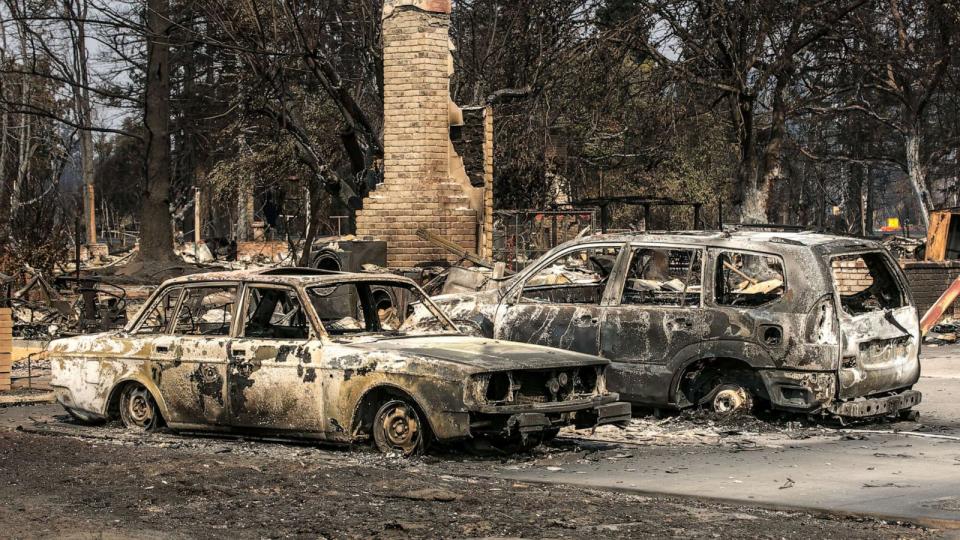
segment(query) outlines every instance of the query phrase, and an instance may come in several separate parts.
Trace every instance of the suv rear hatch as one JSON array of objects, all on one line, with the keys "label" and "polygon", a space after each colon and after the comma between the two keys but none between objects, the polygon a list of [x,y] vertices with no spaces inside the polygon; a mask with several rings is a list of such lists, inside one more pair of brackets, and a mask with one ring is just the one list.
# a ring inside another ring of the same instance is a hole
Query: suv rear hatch
[{"label": "suv rear hatch", "polygon": [[841,350],[838,398],[845,399],[875,395],[912,386],[919,378],[920,369],[919,358],[920,336],[918,315],[906,288],[906,279],[898,266],[885,251],[876,250],[835,255],[830,260],[834,285],[837,295]]}]

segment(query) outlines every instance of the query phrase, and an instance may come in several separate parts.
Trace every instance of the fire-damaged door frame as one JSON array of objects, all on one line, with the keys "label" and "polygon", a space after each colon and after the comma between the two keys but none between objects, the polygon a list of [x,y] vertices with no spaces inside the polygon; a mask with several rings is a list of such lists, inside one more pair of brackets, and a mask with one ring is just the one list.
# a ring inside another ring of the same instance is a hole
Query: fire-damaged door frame
[{"label": "fire-damaged door frame", "polygon": [[[675,358],[699,358],[709,329],[704,313],[704,284],[706,273],[706,251],[703,247],[665,243],[629,243],[622,261],[618,262],[617,278],[608,289],[607,305],[601,325],[601,356],[611,360],[614,364],[609,377],[628,401],[655,403],[669,399],[669,385],[649,384],[657,378],[667,378],[668,363]],[[651,249],[668,251],[681,250],[694,252],[700,261],[699,279],[701,284],[700,300],[696,305],[689,305],[623,304],[623,294],[635,256],[643,249]]]},{"label": "fire-damaged door frame", "polygon": [[[230,402],[230,424],[250,428],[264,428],[264,423],[269,421],[271,430],[306,430],[324,431],[324,418],[321,369],[322,345],[305,300],[295,288],[285,285],[258,283],[248,283],[242,288],[236,324],[230,348],[228,378]],[[252,293],[256,289],[285,291],[299,302],[307,327],[307,336],[302,339],[245,336],[245,326]]]},{"label": "fire-damaged door frame", "polygon": [[[524,280],[518,280],[514,286],[504,297],[497,310],[496,338],[555,347],[593,355],[599,355],[601,346],[601,324],[606,310],[612,300],[611,292],[621,288],[624,277],[624,268],[630,244],[618,242],[591,244],[590,249],[614,248],[619,250],[606,282],[598,304],[561,303],[526,303],[521,301],[521,295],[527,281],[569,254],[582,250],[583,246],[574,246],[557,254],[552,258],[540,264],[526,275]],[[508,321],[515,321],[524,319],[526,324],[512,324]]]}]

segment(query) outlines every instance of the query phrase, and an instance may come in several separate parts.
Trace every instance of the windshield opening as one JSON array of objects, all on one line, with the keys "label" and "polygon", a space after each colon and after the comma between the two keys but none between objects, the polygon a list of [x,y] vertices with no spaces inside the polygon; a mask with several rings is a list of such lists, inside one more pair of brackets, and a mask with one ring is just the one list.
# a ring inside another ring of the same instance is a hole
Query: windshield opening
[{"label": "windshield opening", "polygon": [[873,252],[834,257],[831,261],[833,280],[840,297],[841,308],[849,315],[855,316],[867,313],[900,308],[907,304],[904,294],[888,263],[887,258],[882,252]]},{"label": "windshield opening", "polygon": [[367,335],[426,335],[456,332],[433,304],[415,287],[403,283],[383,282],[357,282],[307,288],[309,298],[322,325],[330,336]]}]

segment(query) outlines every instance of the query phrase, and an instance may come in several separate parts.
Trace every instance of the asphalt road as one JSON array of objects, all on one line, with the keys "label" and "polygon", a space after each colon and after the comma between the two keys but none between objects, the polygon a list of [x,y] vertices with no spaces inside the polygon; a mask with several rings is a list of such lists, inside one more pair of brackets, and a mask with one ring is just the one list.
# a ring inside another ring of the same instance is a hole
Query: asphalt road
[{"label": "asphalt road", "polygon": [[[774,507],[877,516],[948,528],[960,528],[960,346],[924,348],[922,379],[916,388],[924,394],[919,423],[905,423],[856,426],[846,430],[833,429],[788,433],[740,433],[734,444],[716,444],[711,441],[694,444],[640,444],[588,457],[575,453],[557,454],[530,467],[505,466],[495,473],[500,476],[520,480],[616,489],[648,494],[698,497]],[[894,430],[911,430],[919,433],[876,433]]]},{"label": "asphalt road", "polygon": [[[680,417],[664,420],[636,419],[625,433],[615,430],[564,434],[557,442],[532,454],[496,459],[477,459],[448,452],[413,466],[419,471],[442,478],[497,477],[491,481],[561,484],[620,491],[661,500],[707,499],[741,508],[762,507],[816,514],[863,515],[945,529],[960,529],[960,346],[924,349],[922,378],[917,387],[924,395],[919,423],[873,424],[844,428],[788,422],[743,422],[730,425]],[[61,431],[68,439],[81,438],[97,445],[107,441],[138,453],[140,446],[163,448],[177,456],[181,445],[235,454],[250,445],[259,452],[299,464],[302,447],[264,443],[260,444],[160,435],[125,442],[122,430],[115,428],[89,428],[63,423],[62,409],[54,405],[0,408],[0,431],[20,426]],[[359,458],[348,450],[318,450],[307,453],[341,465]],[[43,437],[52,448],[61,448],[63,437]],[[38,455],[28,469],[44,470],[43,461]],[[841,538],[851,533],[835,531]],[[22,496],[15,488],[9,495]],[[596,442],[605,437],[615,442]],[[54,480],[32,479],[41,483]]]}]

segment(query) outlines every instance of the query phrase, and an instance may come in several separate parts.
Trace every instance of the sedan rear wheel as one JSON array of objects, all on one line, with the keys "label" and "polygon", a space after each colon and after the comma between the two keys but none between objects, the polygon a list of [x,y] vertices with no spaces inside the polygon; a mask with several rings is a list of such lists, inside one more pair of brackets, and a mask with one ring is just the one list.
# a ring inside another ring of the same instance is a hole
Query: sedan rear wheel
[{"label": "sedan rear wheel", "polygon": [[159,426],[161,417],[156,402],[148,390],[139,384],[132,384],[125,387],[122,391],[120,401],[120,417],[126,428],[145,432],[152,431]]},{"label": "sedan rear wheel", "polygon": [[417,455],[423,452],[425,445],[426,435],[424,426],[415,408],[404,400],[392,400],[385,403],[378,411],[375,417],[372,429],[374,441],[379,450],[384,453],[399,453],[405,457]]}]

